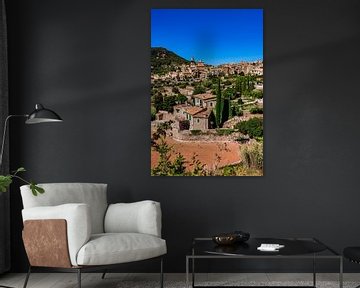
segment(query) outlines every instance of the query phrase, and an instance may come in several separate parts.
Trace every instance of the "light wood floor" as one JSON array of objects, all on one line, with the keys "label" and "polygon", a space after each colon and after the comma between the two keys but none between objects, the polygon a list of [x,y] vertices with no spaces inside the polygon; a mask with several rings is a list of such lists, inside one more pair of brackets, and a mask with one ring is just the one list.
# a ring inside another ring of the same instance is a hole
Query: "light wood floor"
[{"label": "light wood floor", "polygon": [[[312,281],[312,274],[304,273],[300,273],[296,274],[292,273],[243,273],[239,274],[229,273],[212,273],[210,274],[197,274],[197,281],[226,281],[227,279],[245,281],[249,280],[261,283],[266,283],[269,281]],[[91,287],[101,287],[112,288],[121,287],[121,282],[125,281],[128,283],[126,287],[131,287],[131,281],[138,283],[142,281],[158,281],[160,275],[149,273],[145,274],[135,273],[128,274],[122,273],[108,273],[105,280],[101,280],[101,273],[83,273],[82,278],[82,283],[84,288]],[[27,288],[77,288],[76,277],[76,273],[32,273]],[[18,273],[9,273],[0,276],[0,285],[10,286],[16,288],[22,288],[26,274]],[[185,274],[165,274],[165,288],[167,283],[184,283],[183,287],[185,287]],[[318,281],[338,281],[338,274],[334,273],[320,273],[316,275]],[[360,284],[360,273],[344,273],[344,283],[354,282]]]}]

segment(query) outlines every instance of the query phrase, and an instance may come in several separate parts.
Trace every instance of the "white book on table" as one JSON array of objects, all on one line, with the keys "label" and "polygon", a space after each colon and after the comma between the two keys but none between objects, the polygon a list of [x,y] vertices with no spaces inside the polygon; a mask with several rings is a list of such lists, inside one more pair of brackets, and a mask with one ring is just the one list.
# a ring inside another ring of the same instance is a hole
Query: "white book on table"
[{"label": "white book on table", "polygon": [[284,247],[284,245],[277,244],[263,243],[258,247],[257,248],[258,250],[263,251],[275,252],[280,251],[278,250]]}]

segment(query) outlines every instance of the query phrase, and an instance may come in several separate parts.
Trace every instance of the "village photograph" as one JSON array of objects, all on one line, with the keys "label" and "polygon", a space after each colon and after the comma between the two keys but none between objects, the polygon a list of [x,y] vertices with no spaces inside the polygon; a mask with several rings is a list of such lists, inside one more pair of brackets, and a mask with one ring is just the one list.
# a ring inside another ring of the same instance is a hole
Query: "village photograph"
[{"label": "village photograph", "polygon": [[263,9],[151,9],[151,168],[151,175],[156,176],[263,176],[263,110]]}]

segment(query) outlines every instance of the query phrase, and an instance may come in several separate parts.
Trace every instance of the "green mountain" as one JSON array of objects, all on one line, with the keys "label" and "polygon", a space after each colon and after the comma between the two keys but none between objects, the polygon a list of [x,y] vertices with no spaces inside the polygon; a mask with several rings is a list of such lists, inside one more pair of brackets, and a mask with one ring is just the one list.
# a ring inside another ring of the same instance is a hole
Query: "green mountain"
[{"label": "green mountain", "polygon": [[170,71],[176,71],[178,66],[189,63],[191,62],[181,57],[173,52],[166,49],[167,48],[159,47],[152,47],[151,50],[151,72],[155,74],[162,74],[166,73]]}]

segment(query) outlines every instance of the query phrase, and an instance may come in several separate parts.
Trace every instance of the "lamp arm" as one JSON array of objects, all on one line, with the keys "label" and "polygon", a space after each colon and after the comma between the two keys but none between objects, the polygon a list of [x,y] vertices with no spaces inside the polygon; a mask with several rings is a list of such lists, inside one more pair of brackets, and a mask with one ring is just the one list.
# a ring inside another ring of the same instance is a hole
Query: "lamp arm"
[{"label": "lamp arm", "polygon": [[5,120],[4,124],[4,128],[3,133],[2,142],[0,154],[0,169],[2,165],[2,164],[4,149],[6,139],[6,135],[8,123],[11,118],[18,117],[28,117],[28,115],[27,114],[24,114],[20,115],[8,115]]}]

